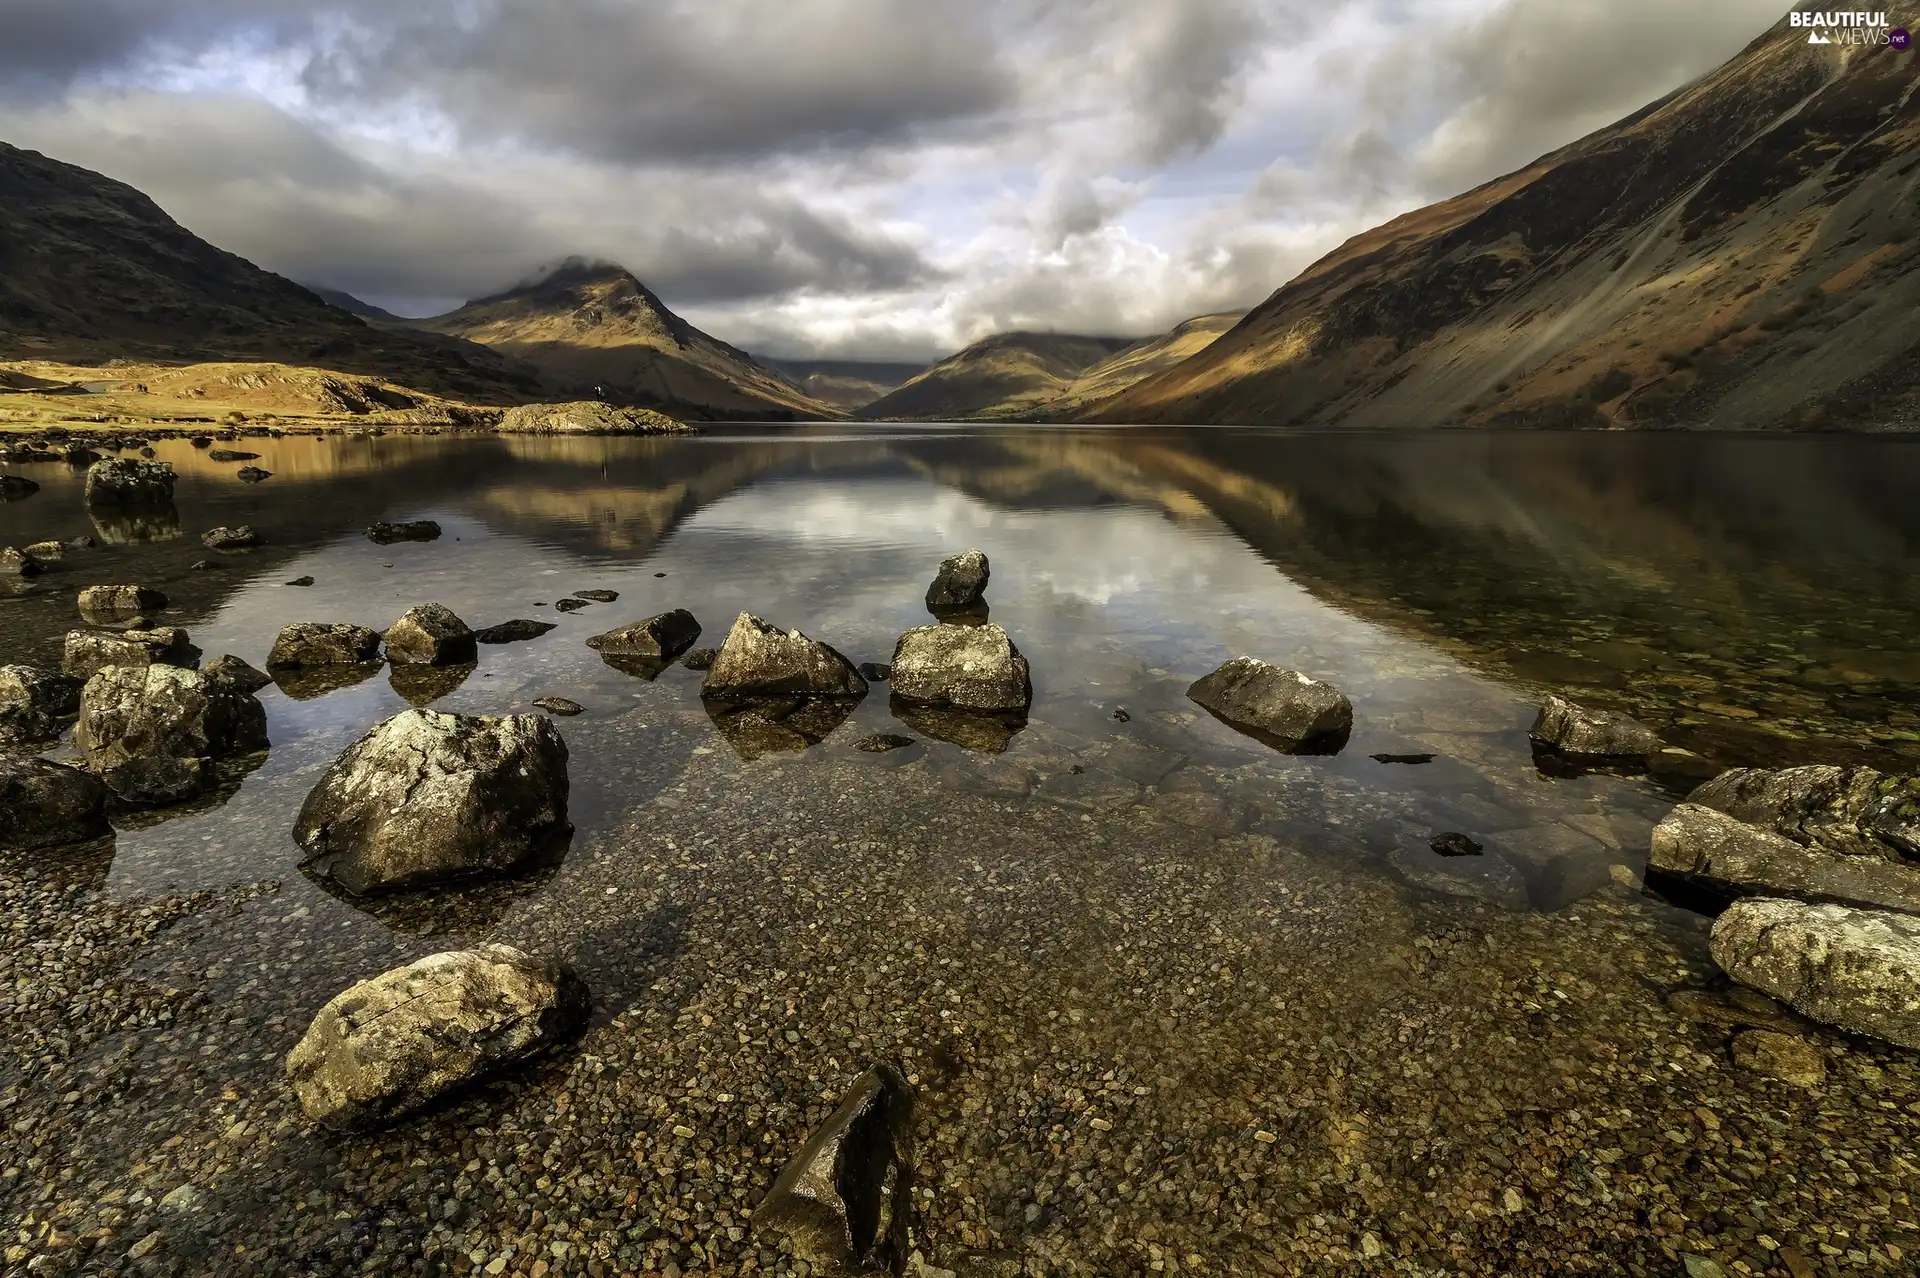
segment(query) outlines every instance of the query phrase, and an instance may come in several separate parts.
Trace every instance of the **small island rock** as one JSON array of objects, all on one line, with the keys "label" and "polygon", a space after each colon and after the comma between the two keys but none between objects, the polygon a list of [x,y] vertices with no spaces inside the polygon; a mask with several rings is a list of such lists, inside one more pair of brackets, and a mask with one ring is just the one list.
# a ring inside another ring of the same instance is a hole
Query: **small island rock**
[{"label": "small island rock", "polygon": [[1651,729],[1628,716],[1617,712],[1592,710],[1556,696],[1548,696],[1528,734],[1533,742],[1566,755],[1591,758],[1643,758],[1658,753],[1662,747],[1659,737]]},{"label": "small island rock", "polygon": [[869,687],[846,658],[829,645],[809,638],[798,630],[784,631],[747,612],[738,615],[704,679],[703,692],[723,696],[800,696],[863,697]]},{"label": "small island rock", "polygon": [[990,566],[987,556],[977,549],[970,549],[962,553],[943,560],[926,594],[926,606],[937,615],[961,612],[977,608],[984,602],[984,594],[990,580]]},{"label": "small island rock", "polygon": [[899,637],[888,674],[892,695],[911,702],[984,712],[1025,710],[1032,700],[1029,664],[1000,625],[989,623],[978,625],[939,624],[910,629]]},{"label": "small island rock", "polygon": [[1242,656],[1233,659],[1189,687],[1188,697],[1235,726],[1250,729],[1286,749],[1302,748],[1325,742],[1343,741],[1353,726],[1352,706],[1348,698],[1330,685],[1254,658]]},{"label": "small island rock", "polygon": [[477,655],[475,635],[467,625],[449,609],[437,603],[427,603],[410,608],[383,635],[388,662],[393,664],[448,665],[474,661]]},{"label": "small island rock", "polygon": [[128,459],[110,459],[92,463],[85,478],[84,500],[88,506],[128,506],[163,505],[171,503],[177,477],[170,463]]},{"label": "small island rock", "polygon": [[373,661],[378,658],[381,635],[370,628],[349,623],[324,623],[298,622],[284,627],[279,634],[268,658],[268,670],[304,668],[333,665],[354,665]]}]

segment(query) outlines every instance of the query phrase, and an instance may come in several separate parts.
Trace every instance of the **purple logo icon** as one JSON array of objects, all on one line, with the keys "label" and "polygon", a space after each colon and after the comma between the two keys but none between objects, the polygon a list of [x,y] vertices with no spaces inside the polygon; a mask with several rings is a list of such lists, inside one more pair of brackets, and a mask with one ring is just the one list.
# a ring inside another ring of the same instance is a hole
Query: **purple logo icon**
[{"label": "purple logo icon", "polygon": [[1892,48],[1897,51],[1907,51],[1911,46],[1911,36],[1908,30],[1904,28],[1896,28],[1889,33],[1889,41]]}]

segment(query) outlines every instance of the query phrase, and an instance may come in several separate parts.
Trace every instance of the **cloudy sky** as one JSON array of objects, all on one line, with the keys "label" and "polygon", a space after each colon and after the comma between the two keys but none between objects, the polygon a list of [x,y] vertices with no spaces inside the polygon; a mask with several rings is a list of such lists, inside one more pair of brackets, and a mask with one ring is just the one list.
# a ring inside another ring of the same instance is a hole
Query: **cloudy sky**
[{"label": "cloudy sky", "polygon": [[1340,240],[1402,211],[1472,186],[1632,111],[1729,57],[1786,11],[1785,0],[9,0],[0,46],[0,138],[133,182],[204,238],[300,281],[340,288],[407,314],[429,314],[500,288],[570,253],[622,261],[693,322],[736,344],[774,356],[927,359],[994,330],[1030,328],[1132,335],[1162,330],[1191,315],[1253,304]]}]

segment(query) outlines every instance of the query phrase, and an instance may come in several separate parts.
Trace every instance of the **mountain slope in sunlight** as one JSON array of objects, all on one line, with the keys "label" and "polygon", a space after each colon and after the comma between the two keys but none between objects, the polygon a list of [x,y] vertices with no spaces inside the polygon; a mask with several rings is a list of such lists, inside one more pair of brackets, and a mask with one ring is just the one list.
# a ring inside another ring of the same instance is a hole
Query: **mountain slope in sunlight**
[{"label": "mountain slope in sunlight", "polygon": [[1007,419],[1022,416],[1065,393],[1083,372],[1132,344],[1127,339],[1030,332],[1011,332],[990,336],[929,367],[887,395],[859,410],[857,417],[874,420],[957,420],[977,418]]}]

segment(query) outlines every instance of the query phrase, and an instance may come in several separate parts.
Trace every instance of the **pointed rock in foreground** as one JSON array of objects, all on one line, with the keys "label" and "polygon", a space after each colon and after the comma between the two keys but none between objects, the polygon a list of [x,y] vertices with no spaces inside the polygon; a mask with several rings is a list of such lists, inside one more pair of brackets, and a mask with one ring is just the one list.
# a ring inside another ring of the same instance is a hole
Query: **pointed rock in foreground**
[{"label": "pointed rock in foreground", "polygon": [[935,579],[929,586],[926,596],[926,607],[936,615],[964,612],[984,604],[984,594],[990,580],[990,566],[987,556],[976,548],[942,561]]},{"label": "pointed rock in foreground", "polygon": [[829,645],[809,638],[798,630],[784,631],[747,612],[738,615],[704,680],[703,693],[727,697],[794,696],[864,697],[868,685],[847,659]]},{"label": "pointed rock in foreground", "polygon": [[755,1233],[783,1235],[796,1255],[828,1273],[898,1273],[906,1258],[913,1172],[913,1092],[899,1068],[883,1063],[858,1078],[838,1108],[781,1173],[751,1217]]}]

